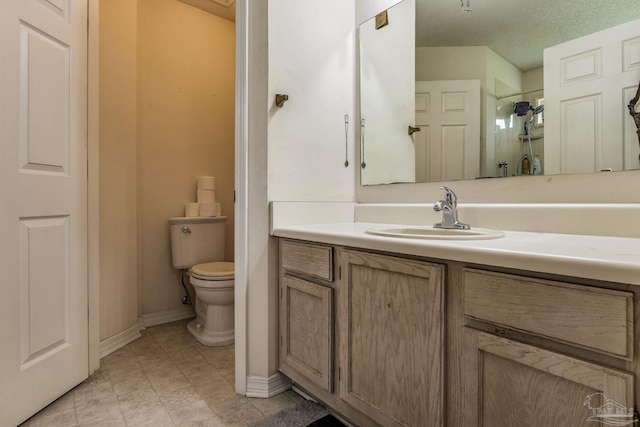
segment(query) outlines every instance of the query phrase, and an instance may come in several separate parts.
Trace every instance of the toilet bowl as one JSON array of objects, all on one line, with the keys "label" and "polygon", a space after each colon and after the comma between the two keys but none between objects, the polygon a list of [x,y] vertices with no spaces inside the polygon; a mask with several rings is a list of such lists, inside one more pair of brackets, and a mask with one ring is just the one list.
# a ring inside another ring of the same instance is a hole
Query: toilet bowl
[{"label": "toilet bowl", "polygon": [[223,346],[233,344],[234,340],[234,262],[209,262],[192,266],[189,272],[190,276],[190,282],[196,291],[196,300],[195,304],[196,318],[187,324],[188,331],[202,344],[209,346]]}]

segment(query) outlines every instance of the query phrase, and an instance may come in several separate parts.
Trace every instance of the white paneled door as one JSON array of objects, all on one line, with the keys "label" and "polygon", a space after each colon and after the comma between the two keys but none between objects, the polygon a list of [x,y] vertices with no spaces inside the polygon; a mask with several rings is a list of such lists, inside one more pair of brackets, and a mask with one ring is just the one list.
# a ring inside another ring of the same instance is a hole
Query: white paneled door
[{"label": "white paneled door", "polygon": [[427,182],[469,179],[474,179],[479,176],[480,152],[480,80],[450,80],[446,81],[417,81],[415,88],[415,124],[422,129],[415,134],[416,182]]},{"label": "white paneled door", "polygon": [[545,124],[545,140],[544,144],[545,174],[587,173],[592,172],[638,169],[640,165],[638,157],[640,153],[634,121],[628,112],[627,106],[637,90],[640,73],[640,20],[636,20],[545,49],[544,54]]},{"label": "white paneled door", "polygon": [[77,0],[1,0],[0,5],[0,223],[0,379],[0,427],[15,426],[88,377],[87,264],[87,162],[86,154],[87,100],[87,1]]}]

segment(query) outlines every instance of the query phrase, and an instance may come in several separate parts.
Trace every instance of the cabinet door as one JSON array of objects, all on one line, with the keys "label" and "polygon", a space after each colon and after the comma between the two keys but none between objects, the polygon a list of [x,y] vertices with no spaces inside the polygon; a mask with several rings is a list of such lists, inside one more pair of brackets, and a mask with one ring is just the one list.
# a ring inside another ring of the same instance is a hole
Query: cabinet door
[{"label": "cabinet door", "polygon": [[442,286],[444,267],[440,265],[379,255],[343,250],[340,255],[341,279],[339,290],[340,330],[340,396],[345,402],[386,426],[442,426],[443,404],[443,297]]},{"label": "cabinet door", "polygon": [[465,372],[465,400],[478,403],[477,412],[470,417],[469,425],[496,427],[509,427],[514,425],[569,427],[600,425],[633,425],[633,375],[528,345],[466,328],[467,343],[476,351],[468,359],[469,364]]},{"label": "cabinet door", "polygon": [[284,275],[281,279],[279,320],[280,342],[279,369],[288,376],[295,380],[301,375],[318,385],[328,392],[332,391],[332,354],[333,341],[332,326],[333,322],[332,289],[315,283]]}]

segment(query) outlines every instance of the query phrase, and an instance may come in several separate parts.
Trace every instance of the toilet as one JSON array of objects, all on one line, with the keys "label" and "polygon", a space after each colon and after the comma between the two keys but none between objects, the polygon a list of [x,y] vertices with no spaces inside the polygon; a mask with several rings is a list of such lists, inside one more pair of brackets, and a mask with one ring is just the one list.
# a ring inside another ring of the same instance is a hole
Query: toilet
[{"label": "toilet", "polygon": [[173,268],[187,271],[196,294],[195,303],[196,318],[187,325],[189,332],[202,344],[208,346],[224,346],[234,343],[234,264],[225,260],[225,236],[226,216],[217,217],[178,217],[169,219]]}]

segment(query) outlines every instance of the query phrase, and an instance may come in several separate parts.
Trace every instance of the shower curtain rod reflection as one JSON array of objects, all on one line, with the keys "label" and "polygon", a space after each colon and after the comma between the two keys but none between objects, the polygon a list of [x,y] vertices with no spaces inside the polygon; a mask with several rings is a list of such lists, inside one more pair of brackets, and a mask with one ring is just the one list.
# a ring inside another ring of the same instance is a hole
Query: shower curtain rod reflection
[{"label": "shower curtain rod reflection", "polygon": [[519,95],[523,95],[538,92],[543,91],[543,88],[539,88],[541,89],[532,90],[524,92],[509,94],[511,95],[504,95],[499,97],[495,97],[496,100],[499,100],[515,96]]}]

